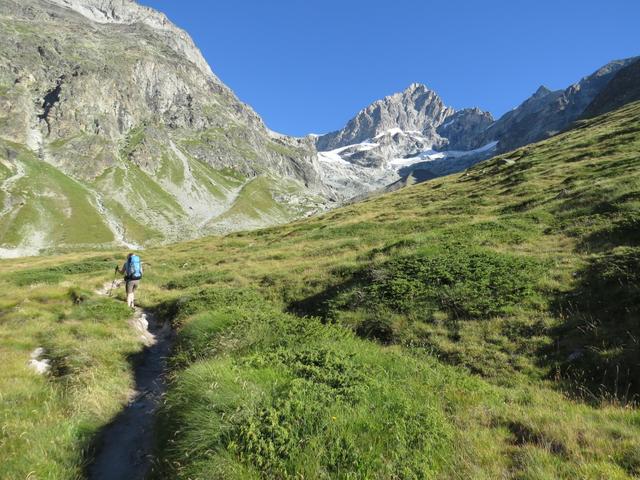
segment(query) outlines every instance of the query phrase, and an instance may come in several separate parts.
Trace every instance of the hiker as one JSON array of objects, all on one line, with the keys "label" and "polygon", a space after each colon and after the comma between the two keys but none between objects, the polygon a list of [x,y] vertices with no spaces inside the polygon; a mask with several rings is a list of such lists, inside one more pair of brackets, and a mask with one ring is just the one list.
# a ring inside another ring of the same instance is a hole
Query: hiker
[{"label": "hiker", "polygon": [[126,287],[127,301],[128,307],[135,308],[134,299],[134,294],[138,287],[143,274],[142,263],[140,257],[133,253],[129,253],[126,260],[120,269],[116,265],[116,272],[123,273]]}]

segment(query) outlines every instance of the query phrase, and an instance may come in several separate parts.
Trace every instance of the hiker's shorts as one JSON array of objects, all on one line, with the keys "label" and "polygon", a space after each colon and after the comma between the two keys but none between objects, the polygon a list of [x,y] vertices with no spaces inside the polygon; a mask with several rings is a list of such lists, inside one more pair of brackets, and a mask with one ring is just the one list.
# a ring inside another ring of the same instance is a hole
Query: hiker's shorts
[{"label": "hiker's shorts", "polygon": [[138,287],[140,280],[127,280],[126,283],[126,293],[129,294],[134,293]]}]

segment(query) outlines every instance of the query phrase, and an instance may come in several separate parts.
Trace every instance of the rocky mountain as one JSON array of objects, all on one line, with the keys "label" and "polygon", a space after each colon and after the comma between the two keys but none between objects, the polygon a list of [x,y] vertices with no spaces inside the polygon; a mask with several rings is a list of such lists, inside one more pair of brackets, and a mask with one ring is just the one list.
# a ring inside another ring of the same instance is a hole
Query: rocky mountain
[{"label": "rocky mountain", "polygon": [[373,103],[359,112],[343,129],[315,138],[324,182],[337,191],[348,192],[345,196],[358,198],[373,190],[383,189],[411,174],[410,166],[435,161],[447,171],[452,164],[447,160],[455,157],[460,160],[454,165],[469,165],[473,162],[459,162],[462,157],[476,160],[489,156],[495,144],[488,141],[490,148],[482,144],[482,134],[493,122],[492,114],[473,108],[458,111],[445,105],[439,96],[425,85],[414,83],[402,92],[391,95]]},{"label": "rocky mountain", "polygon": [[0,172],[2,210],[0,214],[0,256],[35,253],[50,246],[74,248],[84,245],[147,244],[282,222],[323,208],[331,193],[321,181],[313,141],[282,136],[268,130],[259,116],[216,77],[188,35],[160,13],[129,0],[0,0]]},{"label": "rocky mountain", "polygon": [[484,131],[480,138],[480,143],[492,141],[498,141],[498,152],[505,152],[526,144],[532,143],[548,137],[565,129],[581,116],[587,107],[616,74],[621,69],[633,62],[632,58],[630,59],[612,61],[564,90],[552,91],[542,85],[528,100],[504,115]]},{"label": "rocky mountain", "polygon": [[495,121],[489,113],[476,108],[469,108],[458,111],[446,106],[437,94],[422,84],[413,84],[404,91],[377,101],[359,112],[343,129],[315,138],[324,182],[336,190],[346,192],[355,198],[361,198],[373,190],[385,190],[416,181],[420,181],[457,172],[493,155],[541,140],[570,127],[596,98],[603,98],[599,102],[619,106],[636,97],[638,63],[635,58],[611,62],[564,90],[553,91],[542,86],[527,100]]},{"label": "rocky mountain", "polygon": [[414,83],[402,92],[391,95],[376,101],[361,111],[341,130],[324,135],[318,138],[316,144],[319,150],[325,151],[359,143],[396,129],[419,134],[428,142],[437,144],[440,140],[435,131],[436,127],[442,123],[444,119],[453,114],[453,109],[445,106],[437,94],[422,84]]},{"label": "rocky mountain", "polygon": [[492,115],[488,112],[483,111],[478,108],[467,108],[456,112],[448,118],[446,122],[440,125],[437,129],[438,135],[447,140],[446,146],[447,150],[466,151],[476,149],[482,147],[482,134],[494,121]]},{"label": "rocky mountain", "polygon": [[620,69],[614,76],[592,101],[582,115],[585,118],[589,118],[615,110],[629,103],[640,100],[640,58]]}]

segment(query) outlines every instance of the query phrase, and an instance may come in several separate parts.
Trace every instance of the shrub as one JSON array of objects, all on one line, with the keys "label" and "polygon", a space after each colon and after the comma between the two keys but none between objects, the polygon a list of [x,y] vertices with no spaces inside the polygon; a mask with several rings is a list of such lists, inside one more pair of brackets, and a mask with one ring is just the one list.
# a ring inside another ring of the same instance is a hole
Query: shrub
[{"label": "shrub", "polygon": [[439,310],[447,311],[454,318],[481,318],[505,313],[520,303],[529,300],[534,294],[534,288],[541,269],[538,262],[521,256],[509,255],[486,250],[462,248],[458,249],[451,248],[428,253],[422,253],[396,258],[379,266],[373,266],[361,273],[360,287],[339,296],[333,303],[333,309],[362,307],[369,311],[378,311],[385,308],[404,314],[414,314],[421,319],[430,319],[432,314]]},{"label": "shrub", "polygon": [[65,275],[70,275],[105,271],[113,268],[113,263],[107,263],[114,260],[111,258],[103,258],[101,259],[92,259],[82,262],[68,263],[46,268],[24,270],[13,274],[10,277],[13,283],[18,286],[27,286],[40,283],[51,284],[56,284],[63,280]]}]

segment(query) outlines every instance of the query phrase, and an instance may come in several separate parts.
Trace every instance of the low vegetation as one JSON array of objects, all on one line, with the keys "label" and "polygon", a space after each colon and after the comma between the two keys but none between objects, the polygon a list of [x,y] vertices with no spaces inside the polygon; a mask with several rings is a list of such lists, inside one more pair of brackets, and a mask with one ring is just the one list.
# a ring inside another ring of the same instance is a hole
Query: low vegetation
[{"label": "low vegetation", "polygon": [[[238,478],[400,478],[627,479],[640,477],[640,418],[636,402],[640,394],[639,254],[637,229],[640,212],[640,104],[582,123],[571,131],[476,165],[465,173],[430,181],[285,226],[198,240],[145,251],[146,271],[141,300],[173,323],[179,335],[170,367],[170,388],[160,414],[155,477],[185,479]],[[0,324],[9,366],[0,378],[3,404],[0,476],[23,478],[31,471],[44,478],[71,478],[85,460],[78,452],[90,450],[90,436],[115,413],[131,380],[126,360],[137,347],[116,301],[95,296],[91,289],[108,280],[114,257],[91,254],[0,263],[0,285],[4,292]],[[37,377],[24,367],[31,349],[43,345],[57,367],[49,377]],[[34,452],[47,452],[34,464],[24,440]],[[49,434],[65,431],[53,446]]]},{"label": "low vegetation", "polygon": [[[130,369],[133,357],[140,349],[140,344],[127,322],[130,312],[124,303],[96,295],[88,286],[95,283],[94,276],[99,269],[103,272],[116,263],[111,256],[84,258],[80,261],[48,262],[36,267],[37,260],[30,260],[28,271],[21,262],[4,273],[0,306],[0,353],[3,364],[0,380],[0,478],[49,478],[54,479],[81,478],[83,465],[96,432],[116,414],[127,400],[132,384]],[[49,361],[51,371],[45,376],[36,375],[26,364],[37,348],[44,349],[40,358]]]}]

